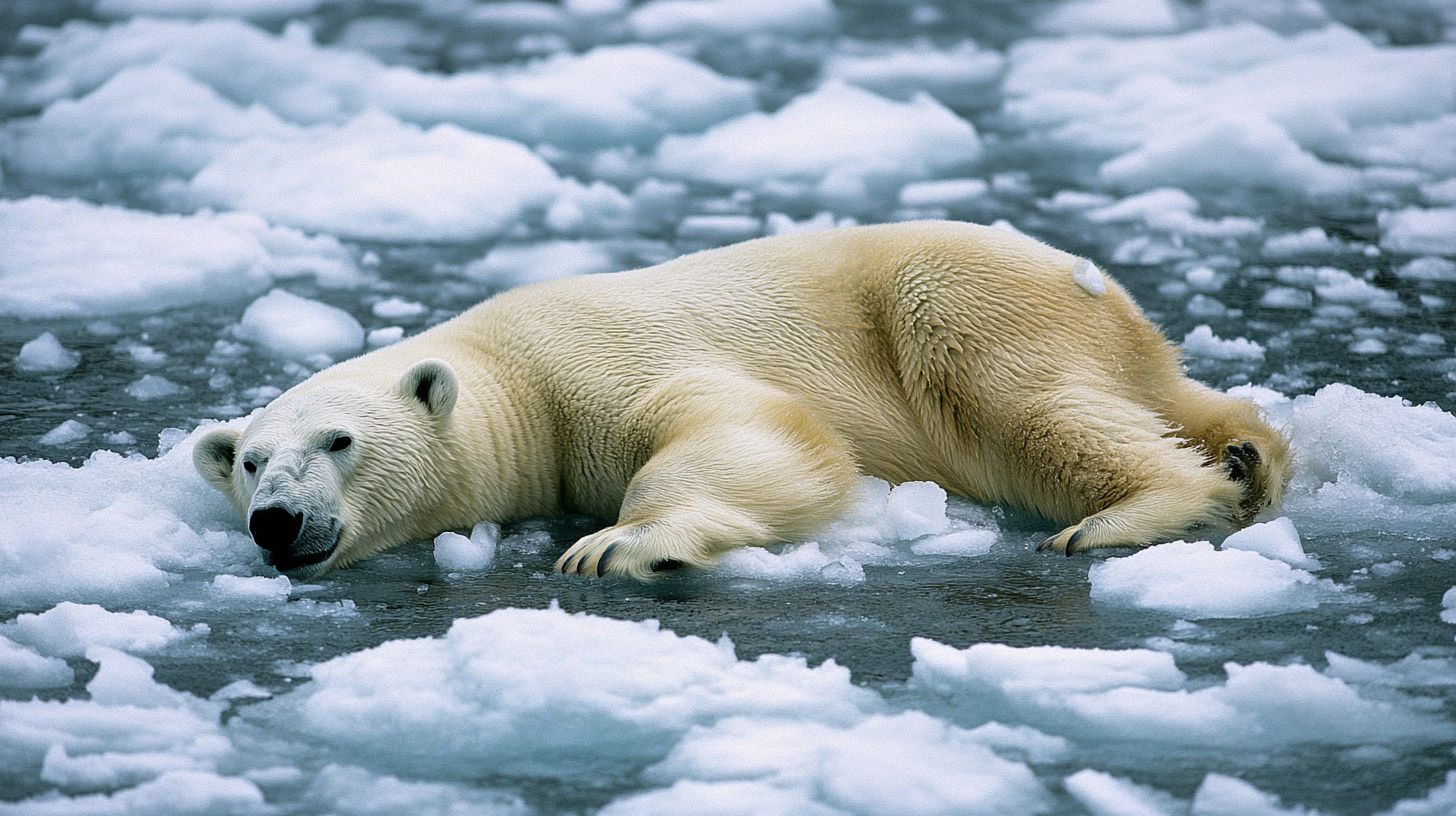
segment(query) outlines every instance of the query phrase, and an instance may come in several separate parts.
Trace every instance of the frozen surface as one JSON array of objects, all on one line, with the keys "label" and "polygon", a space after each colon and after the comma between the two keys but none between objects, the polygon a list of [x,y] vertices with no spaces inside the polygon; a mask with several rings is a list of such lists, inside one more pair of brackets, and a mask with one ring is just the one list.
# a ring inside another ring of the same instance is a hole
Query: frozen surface
[{"label": "frozen surface", "polygon": [[980,154],[980,143],[974,127],[926,95],[900,103],[848,85],[833,82],[795,99],[773,114],[754,113],[719,125],[698,136],[670,136],[661,143],[655,161],[658,171],[668,176],[711,182],[727,186],[760,186],[775,182],[806,185],[826,199],[863,197],[868,187],[877,183],[911,181],[971,166]]},{"label": "frozen surface", "polygon": [[28,317],[103,316],[129,312],[157,312],[219,300],[238,299],[265,289],[274,281],[310,275],[327,284],[349,284],[359,277],[350,255],[332,237],[308,236],[291,229],[270,226],[262,217],[246,213],[183,216],[153,213],[39,196],[0,202],[0,234],[28,236],[28,240],[12,244],[0,259],[0,314]]},{"label": "frozen surface", "polygon": [[[0,769],[0,814],[320,814],[859,813],[1445,816],[1456,809],[1456,476],[1455,302],[1456,16],[1446,3],[1283,0],[993,3],[674,0],[479,3],[474,0],[52,0],[10,3],[0,15]],[[739,239],[914,218],[974,220],[1045,239],[1081,260],[1070,272],[1094,310],[1115,280],[1180,344],[1191,377],[1259,404],[1292,438],[1295,466],[1283,506],[1243,532],[1190,530],[1184,543],[1065,559],[1034,552],[1051,522],[965,500],[932,484],[862,481],[850,511],[808,540],[731,553],[718,568],[642,584],[569,580],[550,571],[557,554],[607,520],[573,517],[486,524],[403,546],[307,584],[268,569],[235,510],[192,471],[193,430],[244,418],[324,364],[419,333],[494,293],[536,281],[634,268]]]}]

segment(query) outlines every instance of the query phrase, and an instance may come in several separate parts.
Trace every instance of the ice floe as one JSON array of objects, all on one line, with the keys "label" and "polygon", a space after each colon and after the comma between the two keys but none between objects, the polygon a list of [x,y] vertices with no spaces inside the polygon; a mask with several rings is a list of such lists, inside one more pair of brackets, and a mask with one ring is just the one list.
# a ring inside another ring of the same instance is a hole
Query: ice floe
[{"label": "ice floe", "polygon": [[292,229],[272,226],[256,215],[245,213],[166,215],[39,196],[0,202],[0,234],[26,235],[29,240],[12,244],[0,258],[0,314],[29,317],[102,316],[131,312],[157,312],[202,303],[244,298],[266,290],[274,281],[309,276],[331,285],[353,285],[361,278],[349,253],[330,237],[310,237]]}]

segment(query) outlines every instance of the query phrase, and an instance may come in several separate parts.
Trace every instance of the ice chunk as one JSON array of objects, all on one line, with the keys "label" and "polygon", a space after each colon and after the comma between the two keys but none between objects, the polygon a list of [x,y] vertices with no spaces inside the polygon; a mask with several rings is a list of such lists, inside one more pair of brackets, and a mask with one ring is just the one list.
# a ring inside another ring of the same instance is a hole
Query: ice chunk
[{"label": "ice chunk", "polygon": [[957,695],[976,696],[1024,695],[1035,699],[1047,694],[1099,693],[1126,687],[1172,690],[1182,687],[1187,678],[1177,668],[1172,656],[1162,652],[1138,649],[1121,650],[1077,649],[1056,646],[1016,647],[993,643],[978,643],[961,651],[924,638],[915,638],[910,646],[915,659],[914,676],[925,688],[934,691],[955,690]]},{"label": "ice chunk", "polygon": [[474,526],[469,537],[450,532],[442,533],[434,539],[434,558],[440,569],[448,571],[488,571],[495,560],[496,548],[500,538],[500,526],[484,521]]},{"label": "ice chunk", "polygon": [[16,359],[16,366],[20,371],[47,373],[65,372],[75,368],[79,361],[80,355],[65,348],[52,332],[45,332],[23,344]]},{"label": "ice chunk", "polygon": [[174,770],[166,772],[154,779],[113,794],[96,794],[60,799],[44,796],[15,803],[15,813],[144,814],[155,816],[265,816],[273,811],[256,785],[245,779],[221,776],[207,771]]},{"label": "ice chunk", "polygon": [[160,375],[147,374],[127,385],[126,393],[136,399],[147,401],[170,397],[181,393],[184,389],[176,383]]},{"label": "ice chunk", "polygon": [[1328,663],[1326,674],[1351,683],[1401,688],[1420,687],[1447,687],[1456,685],[1456,662],[1449,658],[1428,658],[1415,651],[1400,660],[1389,664],[1382,665],[1356,659],[1327,650],[1325,656]]},{"label": "ice chunk", "polygon": [[[545,142],[586,149],[625,143],[647,146],[668,132],[693,132],[756,107],[753,83],[720,75],[702,65],[658,48],[640,44],[604,46],[580,55],[563,54],[514,68],[436,74],[383,64],[363,53],[316,45],[307,27],[293,23],[277,36],[238,21],[208,20],[195,23],[139,19],[105,28],[75,22],[48,34],[45,48],[33,63],[37,79],[14,89],[24,104],[40,108],[63,98],[87,93],[129,67],[161,66],[189,76],[235,103],[262,105],[284,119],[301,124],[341,123],[372,109],[422,126],[450,122],[477,131],[529,142]],[[244,117],[208,105],[196,113],[156,110],[159,121],[173,121],[206,140],[233,121],[247,134],[263,120],[250,114]],[[128,126],[128,120],[154,118],[107,114],[101,132],[132,127],[151,128],[143,122]],[[184,145],[164,129],[154,133],[179,147]],[[82,129],[71,134],[82,141],[91,138]],[[133,108],[146,101],[118,99]]]},{"label": "ice chunk", "polygon": [[[965,814],[1044,813],[1050,806],[1048,794],[1024,764],[999,757],[978,741],[975,734],[916,711],[889,716],[873,716],[848,728],[813,722],[735,717],[689,733],[661,762],[647,770],[646,777],[655,782],[730,782],[760,781],[800,793],[804,802],[827,806],[837,812],[869,814]],[[629,799],[619,807],[623,813],[640,812]]]},{"label": "ice chunk", "polygon": [[353,316],[339,308],[294,295],[282,289],[274,289],[247,306],[238,325],[238,337],[253,343],[269,354],[285,359],[303,361],[315,355],[324,355],[336,361],[357,354],[364,345],[364,329]]},{"label": "ice chunk", "polygon": [[1215,550],[1211,543],[1177,541],[1152,547],[1128,556],[1099,561],[1090,567],[1091,596],[1095,602],[1157,610],[1189,619],[1262,616],[1315,608],[1322,595],[1338,590],[1330,580],[1318,580],[1309,573],[1247,549]]},{"label": "ice chunk", "polygon": [[947,492],[934,482],[904,482],[891,489],[887,504],[887,512],[894,536],[901,539],[913,539],[945,532],[949,523],[946,514]]},{"label": "ice chunk", "polygon": [[712,182],[732,187],[759,186],[776,181],[813,185],[825,194],[844,189],[845,184],[862,186],[875,182],[900,184],[936,176],[966,167],[979,158],[980,144],[974,127],[928,97],[918,96],[906,103],[895,102],[857,88],[831,81],[817,90],[797,98],[773,114],[753,113],[718,125],[699,136],[668,136],[659,146],[655,163],[659,172],[673,177]]},{"label": "ice chunk", "polygon": [[1073,0],[1054,7],[1037,21],[1038,28],[1049,33],[1068,34],[1081,34],[1095,32],[1119,35],[1140,35],[1169,33],[1178,29],[1178,21],[1168,0]]},{"label": "ice chunk", "polygon": [[292,592],[292,585],[288,576],[239,576],[223,574],[215,576],[211,582],[211,588],[218,595],[230,601],[241,601],[250,604],[269,605],[286,601]]},{"label": "ice chunk", "polygon": [[1456,524],[1456,514],[1451,513],[1456,497],[1456,418],[1434,404],[1415,406],[1399,398],[1375,396],[1348,385],[1335,384],[1296,398],[1286,409],[1298,466],[1285,497],[1285,511],[1306,526],[1342,530],[1422,531]]},{"label": "ice chunk", "polygon": [[1066,791],[1093,816],[1177,816],[1186,812],[1186,805],[1167,793],[1149,788],[1109,774],[1085,768],[1065,778],[1063,785]]},{"label": "ice chunk", "polygon": [[64,446],[83,439],[90,434],[91,428],[83,423],[76,420],[65,420],[42,436],[38,440],[41,445],[54,446]]},{"label": "ice chunk", "polygon": [[891,98],[906,99],[918,93],[926,93],[949,106],[966,105],[980,100],[999,77],[1004,66],[1004,56],[994,51],[981,49],[973,41],[965,41],[942,51],[926,41],[916,41],[909,49],[898,43],[889,48],[853,44],[848,50],[831,54],[824,62],[822,70],[824,78],[838,80]]},{"label": "ice chunk", "polygon": [[934,555],[979,556],[987,554],[999,538],[999,534],[993,530],[965,530],[956,532],[930,536],[911,544],[911,551],[918,555]]},{"label": "ice chunk", "polygon": [[[157,459],[127,458],[105,451],[95,453],[79,468],[43,461],[0,460],[0,595],[8,604],[41,609],[65,601],[132,605],[161,591],[184,569],[248,570],[261,563],[258,548],[239,530],[236,510],[197,476],[190,460],[195,433]],[[31,513],[33,507],[47,507],[46,515]]]},{"label": "ice chunk", "polygon": [[1102,181],[1120,188],[1140,189],[1168,185],[1215,187],[1238,180],[1247,185],[1288,191],[1339,192],[1356,187],[1360,176],[1352,169],[1326,163],[1302,147],[1281,128],[1264,120],[1230,119],[1157,134],[1135,150],[1105,163],[1098,172]]},{"label": "ice chunk", "polygon": [[1277,286],[1266,289],[1260,298],[1259,305],[1267,308],[1280,309],[1310,309],[1313,305],[1313,293],[1289,287],[1281,287]]},{"label": "ice chunk", "polygon": [[1456,624],[1456,587],[1452,587],[1443,594],[1441,601],[1442,609],[1440,614],[1441,620],[1447,623]]},{"label": "ice chunk", "polygon": [[254,295],[266,289],[273,280],[313,275],[327,285],[352,285],[359,277],[349,254],[333,238],[309,238],[294,230],[272,227],[255,215],[201,213],[190,216],[164,215],[41,197],[0,201],[0,234],[28,236],[0,254],[0,315],[32,317],[99,316],[138,311],[154,313],[199,303],[218,303]]},{"label": "ice chunk", "polygon": [[611,271],[617,267],[614,255],[604,243],[593,241],[548,241],[529,244],[497,244],[482,258],[467,265],[462,272],[466,277],[506,288],[560,278]]},{"label": "ice chunk", "polygon": [[1185,352],[1192,356],[1212,359],[1229,360],[1260,361],[1264,359],[1264,348],[1257,343],[1242,337],[1226,340],[1214,335],[1210,326],[1204,324],[1196,327],[1185,336],[1181,344]]},{"label": "ice chunk", "polygon": [[47,179],[82,181],[118,176],[158,179],[169,176],[188,178],[231,147],[249,138],[285,139],[295,136],[297,129],[263,107],[239,107],[213,89],[170,67],[145,66],[125,69],[79,100],[62,99],[48,106],[38,118],[14,125],[11,144],[3,150],[8,166],[18,172]]},{"label": "ice chunk", "polygon": [[166,619],[140,610],[124,613],[109,611],[98,605],[63,602],[45,612],[21,614],[2,629],[12,638],[52,657],[79,658],[91,647],[103,646],[139,654],[155,652],[189,635]]},{"label": "ice chunk", "polygon": [[0,689],[28,689],[62,687],[68,686],[74,681],[74,673],[64,660],[45,656],[0,634]]},{"label": "ice chunk", "polygon": [[1199,207],[1198,202],[1183,190],[1172,188],[1159,188],[1131,196],[1088,212],[1086,217],[1095,223],[1120,223],[1134,221],[1142,221],[1152,228],[1176,233],[1212,237],[1234,237],[1257,233],[1263,224],[1257,219],[1231,216],[1215,220],[1201,218],[1195,215]]},{"label": "ice chunk", "polygon": [[932,181],[913,182],[902,187],[899,194],[900,206],[916,208],[959,206],[983,196],[990,187],[983,179],[966,178],[964,179],[943,179]]},{"label": "ice chunk", "polygon": [[1106,293],[1106,282],[1100,270],[1090,261],[1086,259],[1079,259],[1072,269],[1072,280],[1091,295],[1099,296]]},{"label": "ice chunk", "polygon": [[834,9],[829,0],[653,0],[634,9],[628,17],[629,25],[636,36],[646,39],[662,39],[696,37],[715,37],[736,38],[756,34],[768,34],[801,36],[827,32],[833,28],[835,21]]},{"label": "ice chunk", "polygon": [[98,0],[95,10],[97,14],[108,17],[124,17],[141,15],[191,17],[241,17],[255,19],[280,19],[311,13],[324,4],[325,0]]},{"label": "ice chunk", "polygon": [[1456,208],[1438,208],[1430,209],[1409,208],[1382,212],[1377,216],[1381,235],[1380,242],[1382,247],[1401,252],[1456,256]]},{"label": "ice chunk", "polygon": [[477,788],[474,784],[465,785],[405,780],[389,775],[376,776],[361,768],[334,764],[325,766],[314,779],[306,795],[308,800],[318,811],[343,816],[398,816],[403,813],[412,816],[527,816],[532,812],[518,797]]},{"label": "ice chunk", "polygon": [[1320,565],[1317,559],[1306,554],[1301,546],[1299,534],[1292,520],[1287,517],[1281,517],[1268,522],[1255,524],[1229,535],[1222,544],[1223,549],[1236,549],[1253,551],[1263,556],[1285,562],[1291,566],[1306,570],[1318,570]]},{"label": "ice chunk", "polygon": [[390,320],[419,317],[427,313],[428,308],[420,303],[406,300],[396,297],[391,297],[375,303],[370,309],[375,316]]},{"label": "ice chunk", "polygon": [[405,334],[403,327],[393,326],[369,330],[366,336],[366,346],[371,349],[391,345],[402,340]]},{"label": "ice chunk", "polygon": [[[502,609],[478,618],[457,620],[443,637],[393,641],[314,666],[310,683],[290,694],[250,708],[241,716],[266,722],[266,728],[330,743],[354,754],[387,758],[391,768],[423,768],[436,775],[456,770],[469,779],[482,766],[499,773],[547,776],[612,773],[660,758],[689,727],[736,715],[795,717],[831,724],[849,725],[880,706],[878,695],[851,684],[849,672],[830,661],[811,669],[802,658],[767,655],[752,661],[736,660],[730,644],[678,636],[651,622],[634,623],[550,610]],[[442,749],[456,759],[446,767],[437,762]]]},{"label": "ice chunk", "polygon": [[[1450,114],[1456,106],[1456,80],[1446,68],[1456,56],[1456,46],[1380,47],[1352,30],[1336,25],[1284,37],[1257,25],[1237,24],[1184,33],[1125,40],[1096,36],[1024,41],[1009,50],[1006,112],[1029,127],[1050,132],[1051,138],[1095,155],[1114,154],[1099,170],[1103,181],[1121,187],[1253,185],[1299,193],[1351,191],[1382,176],[1365,170],[1372,148],[1361,131],[1434,119]],[[1404,165],[1419,153],[1440,153],[1444,140],[1434,131],[1414,139],[1427,149],[1386,149],[1378,162]],[[1308,76],[1339,77],[1310,91]]]},{"label": "ice chunk", "polygon": [[1395,742],[1424,743],[1449,739],[1456,726],[1425,712],[1363,697],[1347,684],[1304,665],[1225,664],[1226,682],[1190,690],[1168,654],[1144,650],[1115,651],[978,644],[962,651],[921,637],[912,641],[913,666],[910,688],[948,708],[960,722],[976,724],[993,720],[1025,723],[1052,734],[1087,740],[1123,740],[1209,749],[1219,746],[1267,748],[1303,743],[1350,745]]},{"label": "ice chunk", "polygon": [[1267,793],[1242,780],[1222,774],[1209,773],[1195,792],[1191,807],[1191,816],[1319,816],[1319,814],[1302,808],[1287,809],[1282,807],[1277,797]]},{"label": "ice chunk", "polygon": [[618,799],[599,811],[599,816],[672,816],[689,813],[699,816],[741,816],[748,813],[757,816],[844,816],[844,811],[824,805],[811,799],[807,793],[799,789],[784,789],[770,783],[733,781],[707,783],[688,780],[676,783],[669,788],[637,794]]},{"label": "ice chunk", "polygon": [[1318,227],[1310,227],[1300,231],[1273,236],[1265,240],[1261,253],[1267,257],[1280,258],[1308,254],[1326,254],[1344,251],[1345,246],[1342,242],[1329,236],[1324,230]]},{"label": "ice chunk", "polygon": [[201,203],[258,213],[275,222],[355,238],[384,241],[462,241],[494,236],[505,230],[531,209],[543,210],[566,186],[540,157],[516,142],[471,132],[446,124],[423,131],[378,113],[366,113],[340,127],[320,126],[293,140],[254,139],[242,142],[206,166],[190,181],[189,192]]}]

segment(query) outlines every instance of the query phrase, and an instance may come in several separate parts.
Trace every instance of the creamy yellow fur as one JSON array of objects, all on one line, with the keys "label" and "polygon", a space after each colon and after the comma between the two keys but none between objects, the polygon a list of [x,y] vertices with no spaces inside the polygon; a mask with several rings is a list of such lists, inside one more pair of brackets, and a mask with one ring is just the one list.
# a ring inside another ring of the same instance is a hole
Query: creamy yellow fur
[{"label": "creamy yellow fur", "polygon": [[[356,435],[361,461],[342,478],[344,533],[325,570],[406,540],[488,521],[579,510],[617,522],[571,547],[557,564],[567,572],[645,577],[664,566],[707,564],[727,548],[799,538],[841,511],[857,470],[897,482],[929,479],[967,497],[1023,507],[1069,527],[1047,541],[1058,551],[1150,544],[1201,524],[1242,525],[1279,497],[1288,473],[1288,444],[1251,406],[1185,378],[1175,351],[1115,282],[1095,296],[1072,280],[1077,258],[1007,231],[951,222],[915,222],[758,240],[686,256],[653,268],[550,282],[506,292],[419,336],[329,368],[284,394],[255,421],[289,410],[291,433],[341,423]],[[427,357],[447,361],[458,376],[458,401],[446,416],[433,416],[400,387],[407,368]],[[1243,483],[1228,478],[1224,450],[1244,441],[1258,450],[1258,465]],[[237,470],[219,461],[214,478],[245,509],[247,496]],[[251,426],[241,439],[216,446],[222,459],[253,444]]]}]

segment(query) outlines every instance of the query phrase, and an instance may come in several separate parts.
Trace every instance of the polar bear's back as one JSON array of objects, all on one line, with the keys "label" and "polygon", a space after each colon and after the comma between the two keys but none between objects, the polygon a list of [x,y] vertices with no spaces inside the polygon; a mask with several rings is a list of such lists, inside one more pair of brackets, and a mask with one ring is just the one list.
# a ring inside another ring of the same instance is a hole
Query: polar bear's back
[{"label": "polar bear's back", "polygon": [[[913,222],[762,239],[688,255],[651,268],[556,281],[506,292],[449,324],[541,389],[561,414],[569,450],[603,446],[605,429],[627,428],[632,407],[661,382],[687,370],[720,369],[750,376],[803,398],[851,441],[857,457],[880,475],[925,475],[927,453],[945,446],[934,437],[944,418],[926,416],[941,393],[952,387],[974,404],[994,404],[1006,396],[1001,390],[1083,369],[1089,374],[1136,365],[1141,356],[1166,354],[1161,337],[1114,282],[1097,296],[1073,280],[1076,257],[1006,230],[952,222]],[[958,481],[951,470],[932,467],[952,489]]]}]

